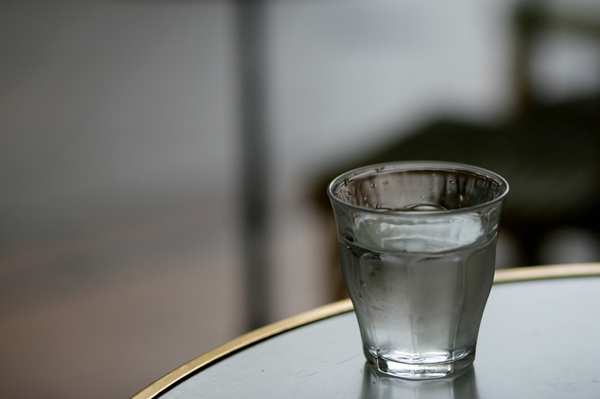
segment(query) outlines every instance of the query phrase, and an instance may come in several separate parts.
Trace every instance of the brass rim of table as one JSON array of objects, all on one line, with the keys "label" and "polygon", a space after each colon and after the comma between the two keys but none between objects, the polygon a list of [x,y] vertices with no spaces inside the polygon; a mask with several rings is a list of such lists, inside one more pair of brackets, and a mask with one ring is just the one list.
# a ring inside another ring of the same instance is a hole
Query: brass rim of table
[{"label": "brass rim of table", "polygon": [[[241,350],[274,336],[299,327],[353,310],[352,303],[348,298],[340,301],[325,305],[262,327],[245,334],[231,341],[195,358],[165,375],[137,393],[130,399],[152,399],[157,398],[180,382],[207,367]],[[591,276],[600,276],[600,263],[590,263],[586,264],[566,264],[546,266],[523,267],[497,270],[494,279],[494,284],[558,278],[584,277]]]}]

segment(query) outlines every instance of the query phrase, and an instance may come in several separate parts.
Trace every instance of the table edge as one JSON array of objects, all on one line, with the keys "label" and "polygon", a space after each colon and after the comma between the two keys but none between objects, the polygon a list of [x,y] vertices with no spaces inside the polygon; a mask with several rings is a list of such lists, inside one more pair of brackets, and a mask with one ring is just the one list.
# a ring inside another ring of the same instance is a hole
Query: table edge
[{"label": "table edge", "polygon": [[[129,399],[154,399],[178,383],[211,364],[242,349],[274,336],[301,326],[351,311],[353,307],[349,298],[319,307],[265,326],[247,333],[193,359],[160,378],[134,395]],[[496,270],[494,278],[494,284],[499,284],[515,282],[561,278],[600,276],[600,263],[587,263],[583,264],[564,264],[544,266],[522,267]]]}]

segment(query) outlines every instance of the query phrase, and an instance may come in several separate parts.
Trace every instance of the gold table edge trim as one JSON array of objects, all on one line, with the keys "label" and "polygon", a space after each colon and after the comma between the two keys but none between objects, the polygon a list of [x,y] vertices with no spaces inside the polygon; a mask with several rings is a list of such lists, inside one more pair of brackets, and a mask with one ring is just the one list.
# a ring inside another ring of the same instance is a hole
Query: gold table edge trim
[{"label": "gold table edge trim", "polygon": [[[353,310],[351,299],[345,299],[340,301],[319,307],[265,326],[247,333],[195,358],[162,377],[135,394],[131,399],[153,399],[157,397],[175,384],[210,364],[238,350],[286,331],[317,321]],[[565,264],[545,266],[522,267],[496,270],[494,278],[494,284],[546,279],[593,276],[600,276],[600,263],[588,263],[586,264]]]}]

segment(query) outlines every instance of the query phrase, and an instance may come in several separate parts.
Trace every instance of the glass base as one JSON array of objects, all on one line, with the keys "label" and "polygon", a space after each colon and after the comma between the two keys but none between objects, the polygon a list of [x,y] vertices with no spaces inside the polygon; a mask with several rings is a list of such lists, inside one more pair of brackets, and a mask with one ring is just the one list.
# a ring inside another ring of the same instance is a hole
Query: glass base
[{"label": "glass base", "polygon": [[473,363],[475,356],[475,350],[457,359],[434,363],[430,362],[410,363],[391,360],[381,356],[376,356],[366,352],[367,359],[377,370],[384,374],[405,379],[417,380],[442,378],[457,374],[467,369]]}]

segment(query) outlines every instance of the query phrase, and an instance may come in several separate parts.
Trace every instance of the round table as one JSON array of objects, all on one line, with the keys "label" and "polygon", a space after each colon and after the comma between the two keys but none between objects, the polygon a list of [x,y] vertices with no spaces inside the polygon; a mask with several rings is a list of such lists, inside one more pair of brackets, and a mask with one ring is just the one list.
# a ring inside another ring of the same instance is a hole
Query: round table
[{"label": "round table", "polygon": [[258,329],[192,360],[140,391],[131,399],[264,398],[444,398],[600,398],[600,270],[600,264],[581,264],[510,269],[497,271],[495,281],[482,322],[474,365],[464,373],[454,377],[427,381],[412,381],[389,377],[378,373],[365,363],[356,318],[349,300],[340,301]]}]

